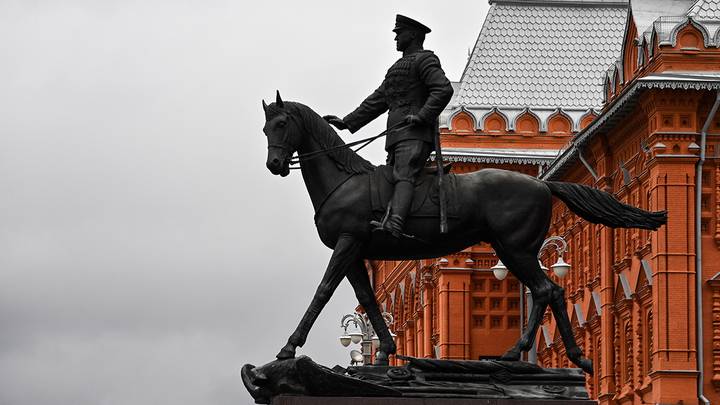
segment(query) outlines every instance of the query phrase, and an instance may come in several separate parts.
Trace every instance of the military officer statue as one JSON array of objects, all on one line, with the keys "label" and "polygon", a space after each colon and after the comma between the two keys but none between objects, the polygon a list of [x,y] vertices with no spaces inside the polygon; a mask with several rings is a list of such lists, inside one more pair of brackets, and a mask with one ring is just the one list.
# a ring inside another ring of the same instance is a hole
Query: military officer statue
[{"label": "military officer statue", "polygon": [[381,223],[373,223],[377,230],[389,232],[396,237],[400,237],[413,197],[415,181],[422,170],[437,140],[438,132],[438,116],[449,102],[453,93],[451,84],[444,74],[437,56],[431,51],[423,49],[424,36],[432,30],[415,20],[398,14],[394,30],[397,50],[404,55],[390,67],[382,84],[353,111],[342,119],[331,115],[323,117],[330,123],[339,129],[349,129],[352,134],[389,109],[387,125],[390,130],[387,136],[385,148],[388,153],[387,164],[393,167],[394,190],[388,213]]}]

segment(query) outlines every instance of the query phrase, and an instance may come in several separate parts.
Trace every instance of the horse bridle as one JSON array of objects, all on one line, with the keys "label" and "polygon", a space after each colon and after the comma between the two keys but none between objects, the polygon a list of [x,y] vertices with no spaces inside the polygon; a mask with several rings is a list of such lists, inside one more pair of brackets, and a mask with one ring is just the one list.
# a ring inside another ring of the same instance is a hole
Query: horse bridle
[{"label": "horse bridle", "polygon": [[[283,150],[287,156],[284,162],[290,161],[290,164],[292,164],[293,154],[292,150],[297,150],[297,146],[291,145],[287,142],[289,135],[288,126],[288,122],[287,124],[283,127],[284,133],[281,139],[278,143],[272,143],[268,142],[268,149],[274,148]],[[292,120],[294,122],[295,118],[290,114],[286,112],[287,119],[288,121]]]},{"label": "horse bridle", "polygon": [[[293,155],[289,158],[285,160],[291,165],[296,165],[301,163],[299,162],[309,160],[326,155],[334,151],[352,147],[358,145],[362,145],[353,152],[357,152],[365,147],[380,137],[386,136],[388,132],[400,128],[411,125],[411,124],[403,122],[399,122],[383,131],[380,134],[355,141],[345,144],[319,150],[302,154]],[[281,144],[268,144],[268,148],[273,147],[280,148],[284,150],[289,150],[287,141],[288,133],[287,128],[286,130]],[[299,167],[290,167],[291,170],[301,169]],[[287,114],[289,118],[295,119],[291,114]]]}]

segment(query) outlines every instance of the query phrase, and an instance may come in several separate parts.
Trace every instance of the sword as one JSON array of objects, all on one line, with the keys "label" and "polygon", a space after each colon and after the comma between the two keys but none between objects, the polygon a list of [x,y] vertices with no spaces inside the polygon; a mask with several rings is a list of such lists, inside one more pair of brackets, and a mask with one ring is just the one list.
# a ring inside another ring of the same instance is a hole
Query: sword
[{"label": "sword", "polygon": [[435,152],[438,181],[438,190],[440,209],[440,233],[445,235],[448,231],[447,214],[447,205],[445,195],[444,183],[443,162],[439,136],[440,136],[438,131],[434,136]]}]

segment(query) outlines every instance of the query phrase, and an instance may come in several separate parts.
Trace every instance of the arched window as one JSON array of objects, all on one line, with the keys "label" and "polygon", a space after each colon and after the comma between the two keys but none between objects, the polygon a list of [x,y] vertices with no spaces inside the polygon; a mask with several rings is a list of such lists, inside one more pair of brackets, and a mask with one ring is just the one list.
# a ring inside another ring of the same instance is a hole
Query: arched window
[{"label": "arched window", "polygon": [[464,112],[460,112],[452,118],[452,125],[451,127],[453,131],[462,133],[463,132],[474,132],[474,121],[472,117],[468,114]]},{"label": "arched window", "polygon": [[549,119],[548,124],[548,133],[552,135],[569,135],[572,130],[572,125],[570,119],[564,115],[559,113],[554,115]]},{"label": "arched window", "polygon": [[530,112],[526,112],[517,118],[516,123],[516,132],[521,134],[528,135],[536,135],[539,131],[539,123],[536,117],[529,113]]},{"label": "arched window", "polygon": [[591,123],[592,123],[597,116],[594,112],[591,111],[582,117],[580,124],[580,128],[581,130],[586,128]]},{"label": "arched window", "polygon": [[484,131],[488,133],[500,133],[505,131],[507,127],[507,123],[504,117],[500,114],[496,112],[493,112],[485,118],[484,125]]}]

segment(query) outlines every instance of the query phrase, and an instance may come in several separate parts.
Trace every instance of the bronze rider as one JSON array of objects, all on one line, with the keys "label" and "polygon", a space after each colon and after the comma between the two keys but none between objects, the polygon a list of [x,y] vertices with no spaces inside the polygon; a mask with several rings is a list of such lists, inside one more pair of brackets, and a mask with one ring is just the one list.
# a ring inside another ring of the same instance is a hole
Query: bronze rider
[{"label": "bronze rider", "polygon": [[390,67],[381,85],[352,112],[342,119],[331,115],[323,117],[331,124],[340,129],[349,129],[352,134],[389,109],[387,128],[404,124],[408,124],[388,132],[385,149],[388,153],[387,164],[393,167],[394,192],[390,204],[389,214],[376,229],[386,231],[397,237],[402,236],[403,226],[411,205],[414,191],[414,184],[434,147],[435,137],[439,136],[438,117],[452,97],[453,89],[442,68],[438,57],[431,51],[423,49],[424,36],[432,30],[415,20],[398,14],[396,18],[395,32],[396,49],[404,55]]}]

